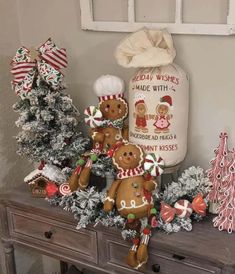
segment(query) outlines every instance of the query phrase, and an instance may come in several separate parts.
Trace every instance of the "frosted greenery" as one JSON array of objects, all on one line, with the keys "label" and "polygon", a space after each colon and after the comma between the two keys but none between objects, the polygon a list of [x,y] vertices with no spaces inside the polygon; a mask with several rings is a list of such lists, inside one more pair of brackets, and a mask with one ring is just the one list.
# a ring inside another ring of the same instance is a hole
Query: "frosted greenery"
[{"label": "frosted greenery", "polygon": [[72,100],[67,94],[63,93],[63,87],[56,90],[51,89],[44,81],[39,81],[34,86],[34,88],[23,96],[19,97],[19,101],[13,105],[13,109],[20,114],[16,124],[21,130],[16,137],[18,148],[17,152],[18,154],[26,157],[30,162],[38,162],[42,160],[48,163],[62,167],[73,166],[75,161],[79,158],[79,155],[85,151],[85,149],[89,143],[88,139],[83,137],[79,129],[79,112],[73,104]]},{"label": "frosted greenery", "polygon": [[[116,227],[122,229],[122,235],[124,239],[130,239],[135,236],[135,231],[124,229],[125,225],[126,219],[120,216],[115,208],[109,213],[104,212],[103,207],[103,202],[106,196],[105,192],[99,192],[93,187],[78,191],[63,197],[57,196],[48,199],[50,204],[62,207],[64,210],[69,211],[73,214],[75,219],[78,221],[77,225],[77,229],[84,228],[90,224],[94,225],[101,224],[106,227]],[[172,207],[177,200],[187,198],[190,202],[198,193],[207,194],[211,186],[211,185],[202,168],[193,166],[185,170],[179,178],[177,182],[173,182],[162,192],[153,194],[156,209],[160,209],[161,202],[169,203]],[[180,218],[176,216],[172,222],[167,224],[163,222],[158,210],[157,216],[158,218],[158,229],[159,229],[167,233],[177,232],[181,230],[191,231],[193,226],[193,222],[201,221],[204,218],[194,212],[190,217]],[[147,223],[147,218],[141,218],[142,227],[146,227]]]},{"label": "frosted greenery", "polygon": [[211,184],[208,178],[205,174],[203,169],[199,167],[196,167],[192,166],[184,171],[179,178],[177,182],[173,182],[168,186],[166,188],[162,195],[162,200],[167,203],[172,204],[174,203],[181,198],[184,197],[188,198],[190,200],[194,197],[199,193],[204,194],[208,193],[211,187]]}]

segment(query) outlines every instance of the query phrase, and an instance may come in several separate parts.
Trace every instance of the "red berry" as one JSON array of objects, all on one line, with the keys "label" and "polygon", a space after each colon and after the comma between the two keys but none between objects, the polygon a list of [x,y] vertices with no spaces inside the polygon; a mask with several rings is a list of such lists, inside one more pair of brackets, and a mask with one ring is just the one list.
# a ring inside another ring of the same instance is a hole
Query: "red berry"
[{"label": "red berry", "polygon": [[140,241],[138,238],[134,238],[136,239],[133,239],[133,243],[134,245],[138,245]]},{"label": "red berry", "polygon": [[148,228],[144,228],[143,230],[143,234],[147,235],[150,234],[150,229]]}]

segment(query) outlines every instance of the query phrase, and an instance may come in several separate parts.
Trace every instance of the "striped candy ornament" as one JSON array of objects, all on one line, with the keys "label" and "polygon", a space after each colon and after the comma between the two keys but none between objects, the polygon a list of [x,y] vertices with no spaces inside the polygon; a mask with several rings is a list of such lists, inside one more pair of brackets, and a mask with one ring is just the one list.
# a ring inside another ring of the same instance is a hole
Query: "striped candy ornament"
[{"label": "striped candy ornament", "polygon": [[179,218],[190,217],[190,215],[191,215],[193,211],[192,206],[188,200],[180,199],[182,200],[177,201],[174,206],[174,207]]},{"label": "striped candy ornament", "polygon": [[206,214],[206,210],[207,206],[205,200],[203,198],[202,194],[200,193],[199,192],[193,200],[192,203],[192,207],[194,211],[198,214],[202,216],[205,216]]},{"label": "striped candy ornament", "polygon": [[90,106],[86,108],[84,112],[84,115],[86,115],[85,119],[84,119],[86,124],[90,127],[93,128],[100,127],[102,125],[103,121],[102,113],[97,107],[93,106]]},{"label": "striped candy ornament", "polygon": [[176,212],[175,208],[173,208],[169,205],[163,202],[161,204],[160,215],[162,219],[165,223],[170,223],[175,217]]},{"label": "striped candy ornament", "polygon": [[71,189],[70,188],[69,183],[62,183],[59,187],[59,191],[62,196],[69,195],[71,193]]},{"label": "striped candy ornament", "polygon": [[160,156],[153,154],[149,154],[145,157],[144,164],[144,170],[149,172],[151,175],[151,176],[155,177],[160,176],[163,172],[164,161],[163,160]]}]

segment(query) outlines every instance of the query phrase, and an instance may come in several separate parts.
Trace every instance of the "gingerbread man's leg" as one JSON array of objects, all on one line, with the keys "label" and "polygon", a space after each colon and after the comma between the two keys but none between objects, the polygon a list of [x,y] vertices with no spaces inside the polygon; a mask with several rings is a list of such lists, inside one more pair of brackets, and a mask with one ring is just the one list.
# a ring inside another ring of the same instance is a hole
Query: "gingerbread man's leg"
[{"label": "gingerbread man's leg", "polygon": [[72,174],[68,180],[68,181],[70,188],[70,189],[72,192],[77,190],[79,187],[78,179],[82,169],[82,166],[78,165],[76,169],[74,170]]},{"label": "gingerbread man's leg", "polygon": [[138,265],[137,256],[137,252],[139,245],[140,240],[139,238],[135,238],[134,240],[133,238],[133,244],[128,253],[127,258],[127,264],[131,267],[136,268]]},{"label": "gingerbread man's leg", "polygon": [[141,235],[141,239],[140,244],[137,251],[137,257],[138,265],[136,266],[136,270],[137,269],[141,268],[141,266],[147,263],[148,257],[148,246],[149,240],[151,236],[151,230],[152,228],[156,228],[157,226],[156,212],[157,212],[155,208],[152,208],[150,211],[150,215],[148,219],[148,223],[147,227],[143,229],[143,231]]},{"label": "gingerbread man's leg", "polygon": [[146,264],[148,259],[148,244],[151,234],[151,233],[150,229],[146,228],[143,231],[142,235],[141,233],[141,239],[140,244],[137,251],[137,256],[138,266],[137,264],[136,269],[138,269],[142,267],[142,265]]},{"label": "gingerbread man's leg", "polygon": [[92,165],[92,163],[96,161],[97,159],[97,155],[95,154],[91,154],[89,159],[87,161],[84,167],[80,173],[80,175],[78,179],[78,188],[83,190],[88,186],[90,178],[91,171]]},{"label": "gingerbread man's leg", "polygon": [[135,215],[133,214],[128,214],[127,218],[127,222],[125,226],[125,229],[130,230],[128,229],[136,231],[135,236],[132,240],[133,244],[128,253],[127,258],[127,264],[132,267],[135,268],[138,266],[137,256],[137,252],[139,245],[140,241],[140,237],[141,223],[139,219],[136,219]]}]

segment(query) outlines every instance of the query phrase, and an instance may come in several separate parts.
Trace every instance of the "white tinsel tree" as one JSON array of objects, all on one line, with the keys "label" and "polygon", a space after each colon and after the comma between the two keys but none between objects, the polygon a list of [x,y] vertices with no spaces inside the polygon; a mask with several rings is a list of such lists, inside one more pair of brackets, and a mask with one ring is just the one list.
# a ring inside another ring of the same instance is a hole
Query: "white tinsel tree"
[{"label": "white tinsel tree", "polygon": [[38,162],[42,161],[62,167],[73,166],[73,161],[76,161],[80,154],[84,152],[85,148],[89,143],[88,139],[83,138],[82,134],[78,127],[78,121],[79,113],[73,104],[72,99],[67,95],[63,93],[63,88],[59,86],[58,90],[54,90],[42,80],[38,77],[37,81],[35,81],[32,89],[23,96],[19,97],[21,99],[16,103],[14,104],[13,109],[21,115],[15,124],[23,129],[16,137],[18,145],[17,153],[27,157],[27,159],[33,162]]}]

